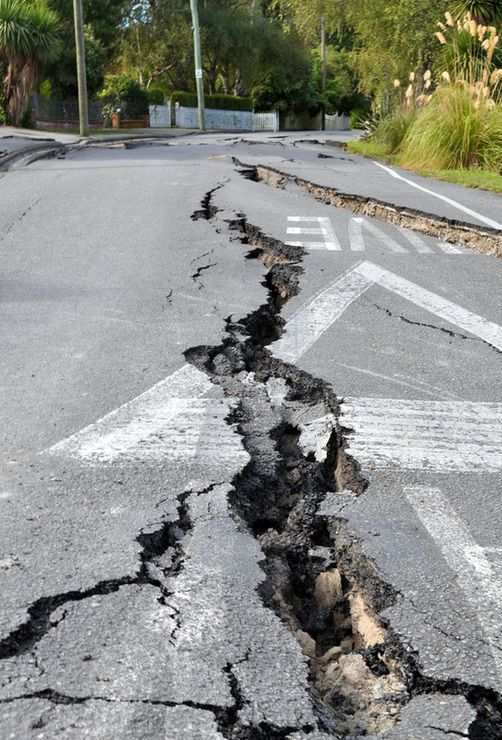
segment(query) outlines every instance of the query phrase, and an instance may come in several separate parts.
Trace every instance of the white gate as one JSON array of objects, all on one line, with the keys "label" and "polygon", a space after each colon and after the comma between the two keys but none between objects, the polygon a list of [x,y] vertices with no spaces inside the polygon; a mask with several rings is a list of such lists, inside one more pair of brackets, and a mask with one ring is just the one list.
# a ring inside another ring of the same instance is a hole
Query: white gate
[{"label": "white gate", "polygon": [[169,101],[164,105],[149,105],[150,125],[151,128],[171,128],[171,104]]},{"label": "white gate", "polygon": [[254,113],[253,131],[271,131],[275,132],[279,131],[279,113],[274,111],[273,112],[259,113]]}]

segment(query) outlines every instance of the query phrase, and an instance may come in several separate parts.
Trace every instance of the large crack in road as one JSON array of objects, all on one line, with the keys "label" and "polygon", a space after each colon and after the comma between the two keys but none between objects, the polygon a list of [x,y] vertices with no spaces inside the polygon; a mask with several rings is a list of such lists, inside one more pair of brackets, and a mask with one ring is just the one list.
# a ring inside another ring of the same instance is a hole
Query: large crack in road
[{"label": "large crack in road", "polygon": [[[248,525],[266,556],[263,566],[268,578],[260,590],[264,604],[275,611],[292,631],[309,661],[313,699],[321,728],[329,734],[346,737],[390,732],[401,709],[417,696],[436,695],[465,697],[476,710],[476,719],[470,727],[469,738],[496,738],[502,717],[500,697],[494,692],[455,681],[436,681],[423,675],[418,658],[392,632],[380,613],[402,596],[381,580],[359,544],[346,533],[343,517],[327,520],[318,514],[325,496],[336,496],[343,512],[343,499],[363,494],[367,485],[355,461],[346,454],[346,438],[352,431],[339,425],[339,400],[328,384],[274,357],[267,348],[283,334],[282,305],[298,292],[303,250],[267,236],[241,213],[220,212],[212,202],[213,190],[207,194],[194,217],[204,217],[216,229],[251,249],[246,257],[261,259],[269,269],[266,280],[269,291],[269,302],[237,322],[227,322],[227,337],[219,347],[195,347],[185,353],[187,360],[208,374],[213,382],[223,388],[226,396],[240,399],[231,421],[236,423],[252,460],[233,482],[235,491],[231,498],[234,510]],[[315,406],[334,420],[321,461],[300,447],[301,428],[297,424],[298,415]],[[276,421],[279,408],[282,420]]]},{"label": "large crack in road", "polygon": [[407,207],[402,207],[374,198],[348,193],[295,176],[267,165],[252,165],[244,163],[234,157],[234,161],[243,177],[256,182],[262,182],[275,188],[295,187],[308,194],[317,200],[328,205],[346,209],[359,215],[367,216],[440,239],[446,242],[465,246],[476,251],[502,257],[502,241],[499,230],[488,226],[475,226],[470,223],[449,219]]},{"label": "large crack in road", "polygon": [[[192,218],[206,220],[209,226],[247,250],[246,258],[261,260],[267,267],[268,301],[240,320],[227,322],[225,340],[219,345],[188,348],[186,360],[207,375],[232,403],[228,424],[238,430],[251,461],[233,479],[229,499],[235,519],[246,526],[265,555],[261,566],[267,578],[257,589],[263,604],[286,624],[309,662],[311,695],[318,723],[280,726],[265,720],[251,724],[241,718],[247,699],[236,668],[251,656],[224,663],[232,703],[226,707],[205,702],[137,700],[141,704],[191,708],[211,713],[222,736],[231,740],[258,740],[315,735],[318,730],[339,737],[390,733],[400,712],[422,696],[465,697],[478,714],[468,733],[471,738],[497,738],[502,720],[502,701],[495,692],[453,681],[435,681],[423,674],[418,657],[394,634],[380,614],[402,596],[381,580],[360,544],[347,533],[343,517],[344,502],[364,494],[367,484],[355,460],[347,454],[347,436],[352,432],[340,423],[340,401],[329,384],[273,356],[268,346],[282,336],[285,324],[280,312],[286,301],[300,291],[303,250],[267,236],[242,213],[221,212],[212,202],[213,194],[225,185],[219,182],[205,197]],[[187,490],[178,495],[178,515],[150,532],[140,532],[137,539],[142,548],[137,576],[103,582],[86,591],[73,591],[41,599],[29,608],[29,620],[0,644],[0,660],[31,653],[38,642],[65,620],[64,606],[98,596],[108,597],[123,588],[143,586],[155,590],[157,602],[168,609],[174,626],[166,639],[175,647],[183,619],[173,596],[185,566],[185,540],[193,529],[191,496],[200,498],[221,484],[214,483],[206,489]],[[0,701],[6,703],[34,698],[67,705],[99,701],[130,703],[137,701],[98,696],[76,696],[48,689]],[[303,445],[300,418],[307,418],[314,408],[316,417],[330,418],[322,449],[316,452]],[[337,499],[340,517],[322,516],[322,505],[327,497]],[[192,277],[195,281],[209,265],[200,267]]]}]

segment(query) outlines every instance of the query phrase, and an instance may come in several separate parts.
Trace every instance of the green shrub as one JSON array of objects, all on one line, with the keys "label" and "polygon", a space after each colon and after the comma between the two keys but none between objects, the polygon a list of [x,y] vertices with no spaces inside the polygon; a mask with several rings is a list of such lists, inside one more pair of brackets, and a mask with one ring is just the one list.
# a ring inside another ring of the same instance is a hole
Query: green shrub
[{"label": "green shrub", "polygon": [[211,108],[223,110],[252,111],[253,109],[253,104],[251,98],[228,95],[220,94],[222,95],[208,95],[206,98],[207,102],[206,105]]},{"label": "green shrub", "polygon": [[188,107],[197,107],[198,103],[197,99],[197,95],[195,93],[179,91],[174,91],[171,96],[171,102],[173,106],[178,102],[181,106]]},{"label": "green shrub", "polygon": [[128,75],[122,74],[120,75],[108,75],[105,79],[105,86],[98,94],[98,98],[103,101],[108,115],[109,111],[120,109],[122,118],[127,119],[136,119],[148,112],[148,98],[147,93],[139,84],[136,80]]},{"label": "green shrub", "polygon": [[353,109],[350,113],[350,129],[365,129],[365,122],[368,117],[368,111],[363,109],[357,108],[359,109]]},{"label": "green shrub", "polygon": [[30,105],[25,112],[22,117],[21,122],[21,127],[27,129],[32,129],[33,127],[32,110]]},{"label": "green shrub", "polygon": [[387,116],[383,118],[378,122],[371,137],[378,143],[385,146],[387,153],[391,154],[396,152],[401,145],[414,119],[416,114],[413,109],[407,110],[403,108],[398,108]]},{"label": "green shrub", "polygon": [[6,117],[5,112],[1,104],[0,106],[0,125],[2,125],[6,124]]},{"label": "green shrub", "polygon": [[152,87],[148,89],[147,93],[148,97],[148,101],[150,105],[164,105],[166,98],[165,92],[159,88]]},{"label": "green shrub", "polygon": [[[253,104],[251,98],[228,95],[220,94],[222,95],[205,95],[205,106],[209,109],[229,110],[244,111],[253,111]],[[171,101],[174,106],[177,101],[181,106],[188,107],[198,107],[197,94],[188,92],[174,91],[171,96]]]},{"label": "green shrub", "polygon": [[449,69],[444,70],[440,76],[439,85],[429,97],[426,105],[418,114],[407,132],[400,151],[400,162],[405,166],[433,169],[451,169],[480,168],[499,173],[502,169],[502,111],[501,102],[502,70],[496,68],[494,61],[498,53],[498,38],[495,27],[487,27],[476,23],[468,13],[461,22],[455,23],[450,13],[445,13],[447,25],[440,23],[441,31],[436,33],[439,41],[444,47],[443,59],[447,60]]},{"label": "green shrub", "polygon": [[402,147],[400,159],[404,166],[438,169],[460,169],[472,167],[479,167],[496,172],[502,170],[502,107],[491,104],[486,100],[475,98],[466,86],[458,85],[451,85],[437,89],[428,104],[417,116],[408,131]]},{"label": "green shrub", "polygon": [[50,99],[54,97],[53,90],[53,85],[51,80],[47,78],[41,82],[39,86],[38,93],[42,98]]}]

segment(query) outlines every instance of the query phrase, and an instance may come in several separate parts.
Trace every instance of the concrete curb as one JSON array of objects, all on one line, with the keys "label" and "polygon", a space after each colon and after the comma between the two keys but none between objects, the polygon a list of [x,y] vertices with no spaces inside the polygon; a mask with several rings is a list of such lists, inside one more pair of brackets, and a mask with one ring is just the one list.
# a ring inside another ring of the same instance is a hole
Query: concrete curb
[{"label": "concrete curb", "polygon": [[46,154],[58,151],[66,148],[66,145],[55,141],[50,144],[46,142],[36,145],[24,147],[0,157],[0,171],[8,171],[12,165],[19,159],[23,159],[25,157],[29,157],[30,154],[34,154],[36,160]]}]

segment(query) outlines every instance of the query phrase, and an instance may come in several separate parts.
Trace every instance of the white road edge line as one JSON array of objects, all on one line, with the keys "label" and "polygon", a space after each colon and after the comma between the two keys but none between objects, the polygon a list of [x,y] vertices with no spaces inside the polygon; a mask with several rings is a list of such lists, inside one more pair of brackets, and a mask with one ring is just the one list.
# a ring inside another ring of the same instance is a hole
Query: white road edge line
[{"label": "white road edge line", "polygon": [[447,203],[452,206],[477,219],[488,226],[500,230],[502,229],[502,224],[492,219],[482,215],[450,198],[422,186],[404,177],[389,167],[373,160],[373,163],[395,178],[399,179],[405,182],[409,185],[415,188],[433,196]]},{"label": "white road edge line", "polygon": [[442,553],[448,565],[457,576],[458,583],[477,615],[478,620],[486,636],[491,651],[498,676],[502,682],[502,653],[500,643],[502,624],[500,605],[502,601],[502,583],[486,556],[484,548],[478,545],[454,510],[448,500],[444,497],[439,489],[422,486],[411,486],[404,489],[405,495],[422,523]]}]

